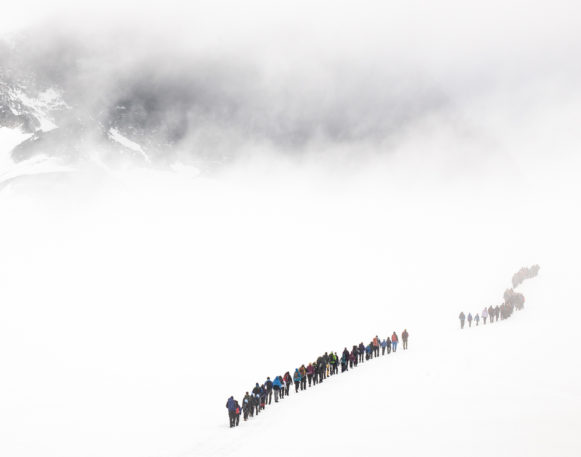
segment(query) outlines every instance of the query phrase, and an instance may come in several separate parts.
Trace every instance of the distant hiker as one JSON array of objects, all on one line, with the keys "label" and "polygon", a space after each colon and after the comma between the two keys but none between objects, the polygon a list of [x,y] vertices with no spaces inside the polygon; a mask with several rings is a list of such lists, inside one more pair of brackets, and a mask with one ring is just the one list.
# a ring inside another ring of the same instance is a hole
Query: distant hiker
[{"label": "distant hiker", "polygon": [[476,313],[474,317],[474,321],[475,321],[477,327],[479,324],[479,322],[480,318],[478,313]]},{"label": "distant hiker", "polygon": [[378,336],[376,335],[375,339],[374,337],[373,340],[373,354],[375,357],[379,356],[379,347],[380,345]]},{"label": "distant hiker", "polygon": [[363,343],[361,342],[358,347],[359,361],[359,362],[363,362],[364,360],[365,351],[365,347]]},{"label": "distant hiker", "polygon": [[314,371],[314,367],[313,367],[312,363],[309,363],[306,370],[308,381],[309,388],[311,387],[312,379]]},{"label": "distant hiker", "polygon": [[318,383],[318,365],[316,360],[312,365],[313,365],[313,385],[319,384]]},{"label": "distant hiker", "polygon": [[356,348],[349,353],[349,359],[348,357],[349,363],[349,368],[352,368],[357,366],[357,361],[358,357]]},{"label": "distant hiker", "polygon": [[380,344],[382,352],[382,356],[385,355],[385,352],[387,344],[386,340],[384,339],[385,340],[381,340]]},{"label": "distant hiker", "polygon": [[365,356],[365,360],[370,360],[372,357],[372,345],[370,342],[370,344],[366,346],[365,350],[366,352]]},{"label": "distant hiker", "polygon": [[326,368],[326,362],[324,356],[319,356],[316,362],[317,363],[317,367],[318,383],[322,383],[324,379],[324,375]]},{"label": "distant hiker", "polygon": [[295,386],[295,392],[298,393],[301,380],[301,376],[299,371],[297,367],[294,372],[293,379]]},{"label": "distant hiker", "polygon": [[273,383],[270,378],[271,377],[267,377],[267,381],[265,382],[266,394],[266,402],[267,404],[271,404],[272,397]]},{"label": "distant hiker", "polygon": [[238,401],[234,400],[235,404],[235,426],[239,426],[239,421],[241,413],[241,409],[239,404]]},{"label": "distant hiker", "polygon": [[273,387],[274,395],[274,399],[275,403],[278,402],[278,399],[280,395],[280,391],[282,387],[282,380],[280,376],[276,376],[275,379],[272,384],[273,384],[272,389]]},{"label": "distant hiker", "polygon": [[467,320],[469,324],[469,327],[471,327],[471,325],[473,318],[471,313],[469,313],[467,317]]},{"label": "distant hiker", "polygon": [[299,372],[301,376],[300,385],[300,390],[306,390],[307,386],[306,388],[307,376],[306,378],[307,373],[304,364],[299,368]]},{"label": "distant hiker", "polygon": [[461,329],[465,328],[464,327],[465,319],[465,315],[462,311],[459,316],[460,321],[461,325]]},{"label": "distant hiker", "polygon": [[[245,395],[243,398],[243,402],[242,406],[244,417],[243,416],[244,421],[247,421],[250,411],[252,403],[251,398],[248,392],[247,391]],[[275,397],[276,399],[276,394]]]},{"label": "distant hiker", "polygon": [[260,411],[260,398],[261,390],[260,386],[257,382],[254,388],[253,387],[252,394],[254,399],[253,403],[255,410],[257,416]]},{"label": "distant hiker", "polygon": [[285,395],[288,396],[289,394],[289,389],[292,382],[292,379],[289,372],[287,371],[284,376],[285,386]]},{"label": "distant hiker", "polygon": [[403,349],[406,350],[408,349],[408,339],[409,335],[406,328],[403,332],[402,335]]},{"label": "distant hiker", "polygon": [[338,371],[339,357],[338,357],[336,352],[333,353],[332,368],[333,368],[332,373],[334,372],[334,374],[338,374]]},{"label": "distant hiker", "polygon": [[235,426],[236,416],[236,402],[233,397],[232,395],[231,397],[229,397],[226,404],[226,408],[228,409],[230,428],[232,428]]},{"label": "distant hiker", "polygon": [[264,384],[260,387],[260,409],[263,410],[265,409],[266,403],[266,395],[267,397],[266,388]]},{"label": "distant hiker", "polygon": [[392,351],[395,352],[396,352],[397,348],[397,345],[399,341],[397,334],[394,331],[391,338],[392,346]]},{"label": "distant hiker", "polygon": [[497,323],[500,315],[500,307],[497,305],[494,310],[495,320]]},{"label": "distant hiker", "polygon": [[346,358],[345,352],[343,352],[340,360],[341,366],[341,373],[343,373],[348,370],[348,355]]},{"label": "distant hiker", "polygon": [[488,316],[488,312],[486,307],[482,310],[481,314],[483,322],[483,325],[486,325],[486,321]]}]

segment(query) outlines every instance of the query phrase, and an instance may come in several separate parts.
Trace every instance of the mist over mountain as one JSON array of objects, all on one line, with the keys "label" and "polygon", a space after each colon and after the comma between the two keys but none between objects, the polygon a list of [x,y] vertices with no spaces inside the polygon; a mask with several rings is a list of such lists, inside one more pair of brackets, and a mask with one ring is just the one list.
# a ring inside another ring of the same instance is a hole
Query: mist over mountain
[{"label": "mist over mountain", "polygon": [[[542,147],[542,135],[558,127],[570,134],[568,123],[578,110],[580,67],[571,57],[581,46],[567,10],[569,2],[561,2],[542,20],[542,8],[532,5],[523,12],[509,5],[496,16],[492,8],[473,12],[452,1],[445,3],[459,15],[432,21],[420,14],[433,12],[429,6],[388,7],[375,17],[372,10],[313,8],[311,21],[297,21],[298,10],[276,13],[259,2],[247,10],[208,8],[194,3],[189,16],[174,17],[172,28],[145,6],[131,15],[103,17],[96,13],[94,22],[68,21],[56,12],[47,20],[11,36],[1,46],[0,124],[5,128],[18,128],[30,137],[1,151],[16,163],[43,155],[70,165],[86,160],[107,167],[169,167],[180,162],[204,169],[225,165],[257,150],[299,158],[314,151],[332,158],[341,150],[356,161],[367,155],[415,154],[409,150],[424,149],[423,155],[441,163],[457,158],[480,167],[492,155],[505,155],[514,141],[528,141],[533,147]],[[39,112],[24,108],[21,93],[31,100],[40,100],[47,90],[58,95],[58,103]],[[50,118],[54,129],[40,128],[43,118]],[[152,22],[148,27],[138,22],[138,13]],[[490,26],[495,33],[481,35]]]}]

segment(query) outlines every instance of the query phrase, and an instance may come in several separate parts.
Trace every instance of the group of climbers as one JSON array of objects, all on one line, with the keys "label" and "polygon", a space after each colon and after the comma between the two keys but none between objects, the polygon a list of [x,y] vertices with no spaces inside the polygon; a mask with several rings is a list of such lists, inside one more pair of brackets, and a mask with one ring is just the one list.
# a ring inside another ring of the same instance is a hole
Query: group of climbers
[{"label": "group of climbers", "polygon": [[[481,319],[485,325],[488,318],[491,324],[499,319],[504,320],[512,316],[515,309],[520,310],[524,309],[525,298],[523,294],[515,291],[514,289],[506,289],[503,296],[504,301],[501,305],[485,307],[480,314],[476,313],[474,316],[470,313],[466,316],[462,311],[459,316],[461,329],[463,329],[466,320],[470,328],[473,321],[477,327]],[[534,265],[529,268],[523,267],[518,272],[513,275],[512,282],[515,288],[525,280],[534,277],[539,273],[540,265]]]},{"label": "group of climbers", "polygon": [[518,272],[513,275],[512,280],[513,287],[515,288],[527,279],[535,277],[538,273],[540,269],[540,265],[534,265],[529,268],[525,267],[521,268]]},{"label": "group of climbers", "polygon": [[[283,375],[275,376],[273,381],[269,376],[261,386],[258,382],[250,392],[246,392],[242,401],[242,408],[232,395],[226,403],[229,415],[231,428],[239,425],[240,414],[245,421],[259,414],[266,406],[271,404],[273,395],[275,403],[289,395],[291,387],[294,383],[295,393],[306,389],[321,383],[329,377],[339,373],[339,363],[341,367],[341,373],[345,372],[363,362],[379,356],[381,347],[381,354],[396,352],[399,339],[395,331],[391,336],[381,341],[377,335],[366,347],[362,342],[358,345],[353,345],[351,352],[346,347],[340,357],[334,352],[326,352],[307,365],[302,364],[299,368],[295,368],[293,375],[288,371]],[[402,333],[403,350],[407,350],[409,334],[406,328]]]},{"label": "group of climbers", "polygon": [[485,307],[480,314],[476,313],[474,316],[470,313],[466,316],[462,311],[459,316],[461,328],[463,330],[466,320],[470,328],[473,321],[477,327],[482,319],[484,326],[488,319],[491,324],[500,318],[502,320],[508,319],[514,313],[515,305],[511,302],[507,302],[495,307],[490,306],[487,308]]}]

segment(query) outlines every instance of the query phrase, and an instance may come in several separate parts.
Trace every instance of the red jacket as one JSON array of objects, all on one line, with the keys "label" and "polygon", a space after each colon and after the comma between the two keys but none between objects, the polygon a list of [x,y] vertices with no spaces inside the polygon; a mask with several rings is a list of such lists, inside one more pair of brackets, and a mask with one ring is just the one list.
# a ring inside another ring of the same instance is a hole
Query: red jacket
[{"label": "red jacket", "polygon": [[394,333],[392,336],[391,340],[393,341],[391,342],[398,342],[398,338],[396,334]]}]

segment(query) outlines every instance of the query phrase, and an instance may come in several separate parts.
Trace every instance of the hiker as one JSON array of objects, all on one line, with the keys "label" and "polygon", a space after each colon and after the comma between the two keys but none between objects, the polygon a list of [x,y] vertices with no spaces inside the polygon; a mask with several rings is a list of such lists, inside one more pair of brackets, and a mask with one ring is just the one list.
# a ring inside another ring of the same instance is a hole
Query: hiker
[{"label": "hiker", "polygon": [[494,317],[494,309],[491,305],[488,307],[487,314],[488,312],[489,322],[492,323],[493,323]]},{"label": "hiker", "polygon": [[332,374],[338,374],[338,369],[339,359],[336,352],[333,353],[332,366]]},{"label": "hiker", "polygon": [[274,393],[274,400],[277,404],[280,393],[280,391],[282,387],[282,380],[280,376],[276,376],[272,386]]},{"label": "hiker", "polygon": [[349,363],[349,368],[352,368],[357,366],[357,355],[356,348],[349,353],[349,359],[348,357]]},{"label": "hiker", "polygon": [[317,367],[318,383],[322,383],[324,379],[324,373],[326,369],[326,364],[325,360],[323,356],[319,356],[317,360]]},{"label": "hiker", "polygon": [[480,318],[478,313],[476,313],[474,317],[474,321],[475,321],[477,327],[479,324],[479,322]]},{"label": "hiker", "polygon": [[229,397],[226,404],[226,408],[228,409],[230,428],[232,428],[235,426],[236,416],[236,402],[233,397],[232,395],[231,397]]},{"label": "hiker", "polygon": [[252,403],[251,396],[250,398],[249,392],[246,392],[245,396],[243,398],[243,402],[242,406],[244,417],[244,421],[247,421]]},{"label": "hiker", "polygon": [[260,386],[257,382],[254,388],[253,387],[252,393],[254,400],[253,404],[254,404],[256,414],[257,416],[260,410]]},{"label": "hiker", "polygon": [[409,334],[405,328],[402,334],[403,349],[406,350],[408,349],[408,342]]},{"label": "hiker", "polygon": [[264,384],[260,387],[260,409],[263,410],[265,409],[266,403],[266,388]]},{"label": "hiker", "polygon": [[465,319],[465,315],[462,311],[459,316],[460,321],[461,325],[461,329],[465,328],[464,327]]},{"label": "hiker", "polygon": [[392,349],[395,354],[397,348],[397,344],[399,340],[397,335],[396,335],[395,331],[394,331],[391,338],[392,344]]},{"label": "hiker", "polygon": [[304,364],[299,368],[299,372],[301,376],[300,385],[300,390],[306,390],[307,387],[306,386],[307,379],[306,374],[306,369],[304,365]]},{"label": "hiker", "polygon": [[500,307],[497,305],[494,310],[495,320],[497,323],[500,315]]},{"label": "hiker", "polygon": [[329,363],[329,356],[327,352],[325,352],[325,353],[323,356],[323,367],[322,371],[323,375],[323,379],[325,379],[328,377]]},{"label": "hiker", "polygon": [[238,401],[234,400],[235,404],[235,426],[239,426],[239,421],[241,413],[241,409],[239,404]]},{"label": "hiker", "polygon": [[481,313],[482,319],[483,321],[483,325],[486,325],[486,321],[488,316],[488,312],[486,307],[485,306]]},{"label": "hiker", "polygon": [[312,363],[313,367],[313,385],[319,384],[318,383],[318,366],[316,361]]},{"label": "hiker", "polygon": [[361,342],[358,347],[359,361],[359,362],[363,362],[364,360],[365,351],[365,347],[363,343]]},{"label": "hiker", "polygon": [[296,368],[293,376],[293,380],[295,385],[295,392],[298,393],[299,389],[299,385],[301,381],[301,376],[299,371],[298,368]]},{"label": "hiker", "polygon": [[265,382],[266,394],[266,403],[270,405],[271,403],[272,397],[273,383],[270,378],[271,377],[267,377],[267,381]]},{"label": "hiker", "polygon": [[306,370],[308,381],[308,385],[310,389],[312,381],[314,371],[314,367],[313,367],[312,363],[309,363]]},{"label": "hiker", "polygon": [[377,337],[373,338],[373,354],[375,357],[379,356],[379,339],[377,335],[375,336]]},{"label": "hiker", "polygon": [[386,355],[385,354],[385,350],[386,350],[387,343],[385,339],[383,339],[380,343],[380,344],[382,351],[382,356]]},{"label": "hiker", "polygon": [[286,384],[285,395],[288,396],[291,383],[292,383],[292,379],[289,372],[287,371],[284,376],[284,380]]},{"label": "hiker", "polygon": [[372,347],[371,343],[365,347],[365,360],[370,360],[372,357]]},{"label": "hiker", "polygon": [[471,327],[471,325],[473,318],[471,313],[469,313],[467,317],[467,322],[468,320],[469,327]]},{"label": "hiker", "polygon": [[340,363],[341,361],[341,373],[343,373],[348,370],[348,357],[346,357],[345,352],[343,352],[341,358]]}]

